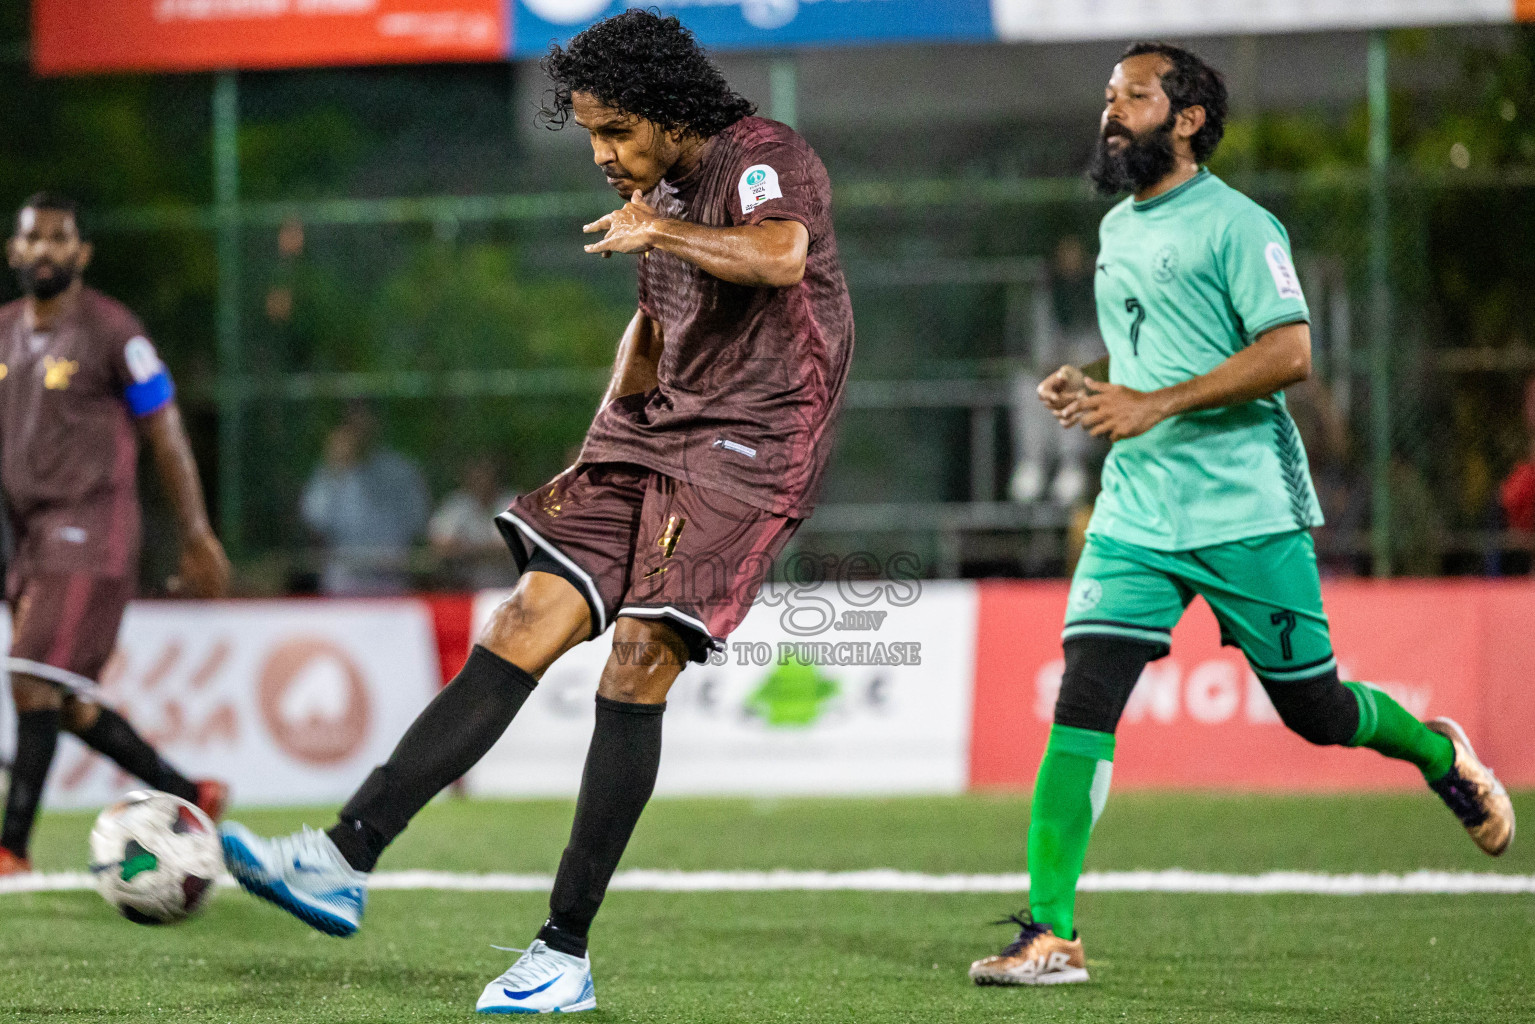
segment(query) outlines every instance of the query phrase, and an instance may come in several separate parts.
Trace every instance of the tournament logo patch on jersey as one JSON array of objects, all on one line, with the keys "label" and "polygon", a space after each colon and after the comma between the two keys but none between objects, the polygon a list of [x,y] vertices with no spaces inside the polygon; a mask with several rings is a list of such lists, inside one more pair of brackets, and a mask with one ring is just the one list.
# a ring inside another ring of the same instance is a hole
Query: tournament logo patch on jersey
[{"label": "tournament logo patch on jersey", "polygon": [[777,173],[770,165],[758,164],[746,169],[739,181],[738,188],[743,214],[749,214],[760,204],[769,200],[782,198],[782,193]]},{"label": "tournament logo patch on jersey", "polygon": [[143,384],[163,371],[164,366],[152,343],[145,336],[135,336],[126,343],[124,350],[124,359],[130,374],[136,383]]},{"label": "tournament logo patch on jersey", "polygon": [[1172,281],[1177,272],[1179,264],[1179,254],[1177,248],[1171,244],[1167,244],[1157,251],[1152,260],[1152,266],[1153,278],[1160,283],[1167,283]]},{"label": "tournament logo patch on jersey", "polygon": [[1302,299],[1303,295],[1298,279],[1285,247],[1277,241],[1268,243],[1265,249],[1265,257],[1276,287],[1280,299]]}]

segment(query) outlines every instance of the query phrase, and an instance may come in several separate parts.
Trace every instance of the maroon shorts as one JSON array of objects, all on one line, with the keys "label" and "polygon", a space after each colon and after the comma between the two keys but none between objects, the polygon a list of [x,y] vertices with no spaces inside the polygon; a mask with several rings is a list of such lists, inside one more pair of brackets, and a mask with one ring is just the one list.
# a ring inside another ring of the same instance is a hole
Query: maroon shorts
[{"label": "maroon shorts", "polygon": [[573,466],[539,489],[518,497],[497,522],[521,570],[549,571],[566,578],[585,596],[591,610],[593,639],[619,616],[666,619],[684,637],[694,661],[705,662],[711,650],[724,650],[724,638],[743,621],[775,558],[801,521],[767,512],[720,492],[696,486],[635,464],[592,463]]},{"label": "maroon shorts", "polygon": [[89,692],[98,680],[100,671],[115,648],[120,623],[134,588],[132,580],[79,573],[42,573],[19,578],[13,584],[11,649],[7,664],[9,672],[47,680],[72,690]]}]

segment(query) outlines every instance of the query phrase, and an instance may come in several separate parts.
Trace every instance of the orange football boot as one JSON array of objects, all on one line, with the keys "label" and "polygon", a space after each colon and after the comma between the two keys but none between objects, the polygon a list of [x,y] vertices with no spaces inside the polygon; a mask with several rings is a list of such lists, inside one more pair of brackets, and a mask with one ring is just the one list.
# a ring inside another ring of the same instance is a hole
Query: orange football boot
[{"label": "orange football boot", "polygon": [[197,793],[195,805],[216,823],[221,820],[227,805],[229,794],[228,784],[215,780],[199,780],[195,782]]},{"label": "orange football boot", "polygon": [[26,858],[19,856],[9,849],[4,847],[0,847],[0,877],[29,873],[32,869],[30,863]]}]

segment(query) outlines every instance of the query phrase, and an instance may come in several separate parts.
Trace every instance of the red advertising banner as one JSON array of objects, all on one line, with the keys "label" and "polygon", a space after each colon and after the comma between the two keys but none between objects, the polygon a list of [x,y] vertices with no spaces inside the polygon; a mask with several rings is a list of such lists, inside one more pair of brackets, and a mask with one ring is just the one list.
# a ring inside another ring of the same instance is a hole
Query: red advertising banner
[{"label": "red advertising banner", "polygon": [[494,60],[508,54],[510,34],[508,0],[33,0],[34,66],[42,74],[283,68],[319,65]]},{"label": "red advertising banner", "polygon": [[[1464,725],[1479,752],[1509,785],[1535,784],[1535,688],[1529,685],[1529,666],[1535,663],[1535,588],[1528,583],[1349,583],[1327,585],[1325,597],[1342,678],[1369,681],[1383,688],[1418,717],[1449,715]],[[1172,655],[1146,668],[1117,731],[1114,786],[1316,790],[1411,789],[1422,787],[1422,777],[1411,767],[1366,750],[1315,747],[1287,731],[1237,650],[1221,647],[1215,620],[1202,601],[1196,601],[1174,633]],[[1059,637],[1068,591],[1066,583],[995,583],[981,584],[970,778],[975,787],[1030,787],[1046,741],[1063,665]]]}]

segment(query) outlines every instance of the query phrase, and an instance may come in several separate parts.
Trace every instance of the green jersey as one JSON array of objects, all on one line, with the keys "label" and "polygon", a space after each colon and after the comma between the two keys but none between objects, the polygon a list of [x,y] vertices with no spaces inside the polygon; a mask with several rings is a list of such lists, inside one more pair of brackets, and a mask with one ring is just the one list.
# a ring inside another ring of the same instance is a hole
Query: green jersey
[{"label": "green jersey", "polygon": [[[1160,389],[1206,373],[1275,327],[1309,320],[1309,311],[1293,267],[1287,233],[1273,215],[1202,168],[1193,180],[1144,203],[1127,198],[1106,215],[1101,225],[1095,289],[1100,329],[1109,351],[1111,382],[1142,391]],[[1103,468],[1102,488],[1088,532],[1162,551],[1182,551],[1322,524],[1302,442],[1281,393],[1240,405],[1170,417],[1143,435],[1114,443]]]}]

